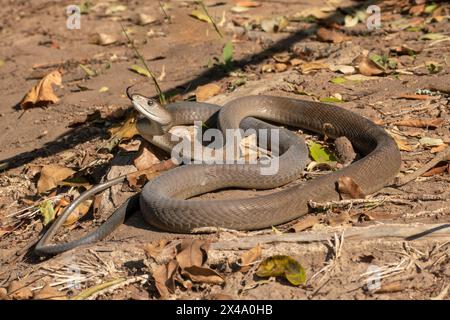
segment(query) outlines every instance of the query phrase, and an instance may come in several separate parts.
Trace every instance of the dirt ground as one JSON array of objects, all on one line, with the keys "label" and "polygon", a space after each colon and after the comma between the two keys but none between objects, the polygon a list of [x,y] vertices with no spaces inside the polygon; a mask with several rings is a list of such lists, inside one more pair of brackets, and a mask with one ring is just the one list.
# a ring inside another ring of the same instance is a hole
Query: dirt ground
[{"label": "dirt ground", "polygon": [[[261,93],[310,100],[334,102],[383,126],[396,140],[401,150],[402,162],[399,178],[411,174],[439,155],[449,143],[450,49],[450,6],[446,2],[404,1],[327,1],[261,0],[251,4],[234,1],[204,1],[208,12],[223,36],[219,35],[212,24],[190,16],[194,9],[206,16],[201,5],[193,1],[90,1],[91,6],[83,6],[80,29],[67,29],[66,7],[74,1],[1,1],[0,30],[0,88],[2,95],[0,109],[0,298],[73,298],[86,289],[116,279],[123,281],[89,297],[99,299],[161,299],[161,289],[152,272],[170,260],[149,250],[163,238],[167,251],[185,239],[201,239],[210,243],[207,264],[220,275],[222,281],[195,281],[179,274],[165,299],[447,299],[450,285],[450,194],[449,163],[445,158],[425,174],[401,186],[387,186],[371,197],[386,200],[338,207],[316,213],[317,220],[295,233],[291,227],[305,218],[268,230],[249,232],[220,230],[213,234],[175,235],[151,229],[137,212],[104,241],[48,258],[40,258],[33,253],[33,247],[46,229],[40,207],[47,200],[64,194],[70,200],[89,186],[135,170],[134,161],[147,148],[161,160],[169,156],[145,144],[140,136],[125,137],[111,148],[111,128],[122,126],[132,110],[124,89],[135,83],[134,90],[150,96],[158,95],[151,79],[130,70],[133,65],[143,65],[121,30],[122,25],[170,100],[196,100],[201,85],[216,84],[221,90],[210,95],[206,101],[219,104],[240,96]],[[65,241],[97,228],[118,205],[136,191],[127,182],[96,199],[88,213],[57,236],[57,241]],[[261,278],[255,274],[261,260],[275,255],[288,255],[300,262],[306,273],[306,283],[296,286],[281,277]],[[20,104],[25,94],[45,76],[56,69],[62,74],[62,86],[52,86],[59,102],[23,109]],[[42,171],[48,164],[72,169],[84,183],[58,186],[42,192],[37,191]],[[354,17],[375,2],[381,9],[381,29],[369,30],[364,19],[354,25],[344,17]],[[262,250],[251,262],[248,272],[239,271],[239,260],[244,252],[260,243]],[[372,65],[364,73],[360,57],[371,53],[383,58],[384,70]],[[253,196],[257,191],[229,190],[201,196],[208,198]],[[224,46],[230,40],[233,45],[232,67],[221,63]],[[308,179],[323,173],[317,168],[304,174]],[[380,281],[375,289],[370,285],[376,272]],[[416,237],[411,236],[430,229],[436,230]],[[58,291],[41,292],[46,285]],[[332,66],[347,66],[343,72]],[[323,36],[320,27],[328,32]]]}]

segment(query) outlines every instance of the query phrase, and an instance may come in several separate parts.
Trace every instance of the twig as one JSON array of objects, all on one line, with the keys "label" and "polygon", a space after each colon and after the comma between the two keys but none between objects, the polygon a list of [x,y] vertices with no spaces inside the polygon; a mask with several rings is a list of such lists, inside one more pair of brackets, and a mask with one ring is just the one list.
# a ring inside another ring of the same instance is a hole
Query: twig
[{"label": "twig", "polygon": [[196,3],[199,3],[202,8],[203,9],[205,13],[208,17],[213,25],[215,30],[222,39],[223,37],[223,35],[219,29],[216,23],[209,13],[203,1],[199,1]]},{"label": "twig", "polygon": [[440,293],[436,296],[435,297],[431,297],[430,300],[444,300],[444,299],[448,293],[448,292],[450,288],[450,284],[447,284],[441,292],[442,293]]},{"label": "twig", "polygon": [[129,43],[135,52],[135,53],[141,61],[149,73],[151,77],[155,87],[160,100],[161,104],[165,106],[166,102],[164,94],[161,89],[156,78],[156,77],[150,69],[145,60],[136,47],[126,31],[123,25],[121,23],[121,26],[122,30],[126,37]]},{"label": "twig", "polygon": [[450,224],[421,224],[415,225],[393,224],[382,224],[366,227],[331,228],[327,231],[292,233],[264,235],[244,237],[232,240],[225,240],[212,243],[210,248],[213,250],[245,250],[250,249],[259,244],[296,243],[302,243],[323,242],[328,240],[336,231],[345,229],[345,233],[346,241],[358,241],[374,239],[405,240],[411,241],[417,239],[427,237],[446,241],[450,240]]},{"label": "twig", "polygon": [[325,202],[321,203],[312,201],[309,201],[308,205],[313,209],[326,210],[334,208],[339,208],[361,204],[376,204],[380,203],[389,202],[399,204],[410,204],[410,201],[432,201],[447,200],[445,196],[439,195],[421,195],[407,194],[409,195],[386,196],[374,198],[362,199],[350,199],[335,201]]},{"label": "twig", "polygon": [[450,156],[450,148],[448,147],[436,155],[435,158],[430,161],[421,168],[410,174],[400,178],[398,178],[395,184],[397,186],[402,186],[417,178],[434,167],[435,166],[440,162],[442,161],[446,161]]}]

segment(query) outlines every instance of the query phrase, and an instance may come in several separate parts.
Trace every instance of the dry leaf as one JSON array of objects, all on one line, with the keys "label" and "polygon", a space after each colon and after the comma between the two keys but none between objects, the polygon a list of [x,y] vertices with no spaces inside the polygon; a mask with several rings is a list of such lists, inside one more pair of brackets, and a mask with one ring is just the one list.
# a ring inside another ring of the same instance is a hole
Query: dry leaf
[{"label": "dry leaf", "polygon": [[136,18],[136,23],[143,26],[143,25],[147,25],[158,21],[158,18],[154,17],[155,16],[145,14],[143,13],[139,13]]},{"label": "dry leaf", "polygon": [[436,128],[440,126],[444,121],[444,119],[436,118],[430,118],[426,119],[422,118],[423,119],[405,119],[395,122],[395,125],[412,127],[425,128]]},{"label": "dry leaf", "polygon": [[399,150],[404,151],[413,151],[414,149],[413,147],[409,145],[406,139],[403,139],[395,135],[391,135],[395,141],[399,149]]},{"label": "dry leaf", "polygon": [[353,199],[360,199],[358,198],[364,199],[366,196],[360,187],[351,177],[347,176],[343,176],[338,178],[338,189],[341,194],[345,194],[349,196]]},{"label": "dry leaf", "polygon": [[257,7],[261,6],[261,3],[257,1],[239,1],[235,4],[240,7],[245,7],[250,8]]},{"label": "dry leaf", "polygon": [[329,65],[323,62],[317,61],[313,62],[307,62],[300,65],[300,68],[303,74],[307,74],[311,72],[312,71],[329,68]]},{"label": "dry leaf", "polygon": [[174,277],[178,268],[178,264],[176,260],[171,260],[166,265],[162,265],[157,268],[153,273],[153,277],[155,281],[155,285],[160,295],[163,299],[167,297],[171,292],[172,294],[175,290],[175,286]]},{"label": "dry leaf", "polygon": [[447,163],[446,165],[435,167],[433,168],[421,175],[423,177],[428,177],[432,176],[446,172],[449,168],[449,166]]},{"label": "dry leaf", "polygon": [[33,294],[30,288],[20,281],[14,280],[9,284],[8,289],[8,294],[10,298],[17,300],[22,300],[29,299],[33,297]]},{"label": "dry leaf", "polygon": [[135,166],[138,170],[142,170],[150,168],[153,165],[161,161],[150,151],[144,146],[143,146],[140,151],[138,155],[134,160],[133,162]]},{"label": "dry leaf", "polygon": [[177,166],[176,164],[169,159],[155,164],[148,168],[144,170],[139,170],[131,173],[127,175],[127,181],[131,187],[138,187],[142,186],[149,180],[153,178],[159,174],[159,172],[168,170]]},{"label": "dry leaf", "polygon": [[361,62],[360,62],[358,67],[359,71],[362,75],[369,76],[381,75],[385,73],[385,70],[378,65],[366,56],[361,57]]},{"label": "dry leaf", "polygon": [[67,299],[66,295],[62,292],[60,292],[56,289],[47,284],[47,285],[37,292],[34,293],[33,299],[36,300],[67,300]]},{"label": "dry leaf", "polygon": [[420,144],[426,147],[434,147],[439,146],[443,144],[444,144],[443,140],[439,138],[424,137],[419,140],[419,142]]},{"label": "dry leaf", "polygon": [[196,92],[196,100],[200,102],[206,101],[208,99],[216,95],[221,92],[221,88],[219,85],[212,83],[197,87]]},{"label": "dry leaf", "polygon": [[327,219],[328,224],[332,227],[337,226],[343,225],[348,223],[351,222],[351,218],[348,212],[346,211],[334,216],[333,216]]},{"label": "dry leaf", "polygon": [[30,90],[20,103],[21,109],[27,109],[32,107],[41,106],[45,106],[50,103],[55,103],[59,101],[59,98],[53,93],[52,83],[61,87],[62,81],[61,75],[59,71],[53,71],[45,76],[39,83]]},{"label": "dry leaf", "polygon": [[316,34],[319,41],[329,42],[338,43],[345,41],[349,38],[348,37],[342,33],[334,29],[329,29],[322,27],[318,29]]},{"label": "dry leaf", "polygon": [[6,288],[1,288],[0,286],[0,301],[3,300],[11,300],[11,299],[7,294],[7,292]]},{"label": "dry leaf", "polygon": [[144,250],[147,256],[152,258],[155,259],[160,255],[169,242],[167,239],[162,239],[159,241],[155,241],[144,245]]},{"label": "dry leaf", "polygon": [[86,200],[81,203],[75,210],[73,210],[63,225],[67,227],[73,224],[79,220],[88,213],[93,202],[93,200]]},{"label": "dry leaf", "polygon": [[192,282],[201,283],[216,284],[220,284],[224,283],[224,278],[219,274],[215,271],[209,268],[205,267],[201,267],[196,265],[192,265],[192,266],[184,268],[182,272],[183,275],[188,277]]},{"label": "dry leaf", "polygon": [[446,144],[442,144],[442,145],[435,147],[431,148],[430,151],[432,153],[437,153],[443,151],[447,146]]},{"label": "dry leaf", "polygon": [[278,72],[282,72],[287,70],[287,65],[283,63],[276,63],[275,66],[275,70]]},{"label": "dry leaf", "polygon": [[69,168],[64,167],[57,165],[47,165],[42,168],[41,172],[40,177],[37,184],[37,190],[39,194],[45,192],[54,188],[62,181],[67,178],[73,175],[75,171]]},{"label": "dry leaf", "polygon": [[112,44],[118,41],[118,37],[117,36],[103,33],[99,33],[92,35],[90,41],[93,45],[94,44],[105,46]]},{"label": "dry leaf", "polygon": [[300,232],[312,227],[319,222],[319,218],[316,216],[311,216],[311,215],[302,219],[293,225],[290,229],[291,229],[295,232]]},{"label": "dry leaf", "polygon": [[329,67],[331,71],[338,71],[342,73],[347,75],[355,73],[355,69],[353,66],[347,65],[332,65]]},{"label": "dry leaf", "polygon": [[245,274],[250,268],[252,263],[259,259],[262,253],[262,248],[259,244],[253,248],[243,253],[241,257],[241,261],[240,265],[241,265],[240,271]]},{"label": "dry leaf", "polygon": [[202,266],[205,261],[206,261],[207,253],[209,246],[206,242],[198,239],[186,239],[180,244],[176,258],[182,270],[183,269],[193,266]]}]

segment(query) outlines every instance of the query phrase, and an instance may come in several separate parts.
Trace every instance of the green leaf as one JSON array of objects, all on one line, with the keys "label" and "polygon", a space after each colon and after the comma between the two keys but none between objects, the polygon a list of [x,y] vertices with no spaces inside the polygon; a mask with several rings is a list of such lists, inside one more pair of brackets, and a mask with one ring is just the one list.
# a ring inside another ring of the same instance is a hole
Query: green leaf
[{"label": "green leaf", "polygon": [[331,103],[340,103],[344,102],[344,101],[334,97],[327,97],[325,98],[320,98],[319,100],[320,102]]},{"label": "green leaf", "polygon": [[231,63],[233,59],[233,45],[231,41],[228,41],[225,45],[223,49],[222,55],[223,63],[227,66],[231,65]]},{"label": "green leaf", "polygon": [[43,225],[45,226],[47,225],[54,220],[55,216],[55,212],[53,207],[53,203],[49,200],[46,200],[39,204],[39,209],[41,214],[43,218]]},{"label": "green leaf", "polygon": [[437,9],[438,5],[434,3],[427,5],[424,10],[425,13],[429,14],[433,12],[433,11]]},{"label": "green leaf", "polygon": [[138,65],[132,65],[129,69],[139,74],[147,77],[151,77],[151,76],[148,70],[145,68]]},{"label": "green leaf", "polygon": [[297,260],[291,257],[286,255],[277,255],[265,259],[259,266],[256,275],[260,277],[274,277],[283,276],[293,285],[298,286],[306,282],[306,274],[304,269]]},{"label": "green leaf", "polygon": [[447,37],[443,34],[439,33],[428,33],[423,35],[419,38],[422,40],[440,40],[445,38]]},{"label": "green leaf", "polygon": [[92,77],[96,76],[96,72],[91,69],[88,67],[82,64],[79,64],[80,68],[90,77]]},{"label": "green leaf", "polygon": [[348,80],[342,77],[337,77],[332,79],[331,78],[330,82],[336,84],[341,84],[347,81]]},{"label": "green leaf", "polygon": [[313,160],[319,163],[325,163],[333,161],[336,161],[336,157],[331,153],[326,150],[323,146],[317,143],[313,142],[312,142],[309,147],[310,154]]}]

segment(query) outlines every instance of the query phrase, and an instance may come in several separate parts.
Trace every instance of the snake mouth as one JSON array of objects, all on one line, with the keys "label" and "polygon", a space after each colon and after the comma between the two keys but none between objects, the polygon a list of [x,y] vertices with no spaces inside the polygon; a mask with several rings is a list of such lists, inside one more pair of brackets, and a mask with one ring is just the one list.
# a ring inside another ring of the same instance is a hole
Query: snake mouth
[{"label": "snake mouth", "polygon": [[172,118],[169,112],[163,108],[156,100],[147,97],[140,94],[133,94],[129,96],[134,108],[142,115],[152,122],[156,122],[163,127],[170,125],[172,121]]}]

